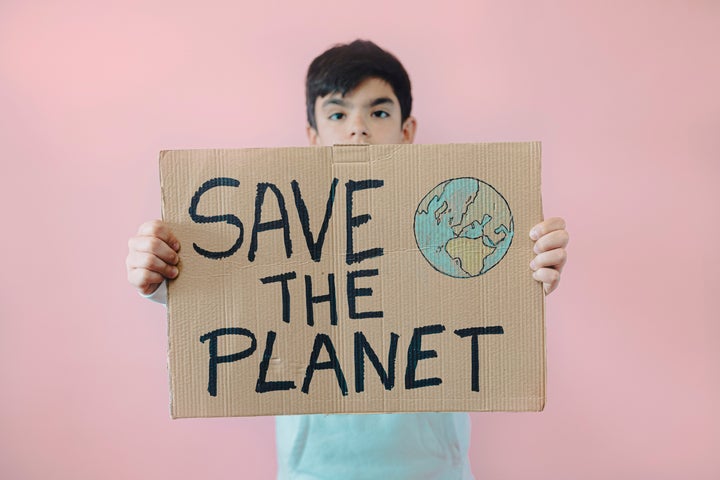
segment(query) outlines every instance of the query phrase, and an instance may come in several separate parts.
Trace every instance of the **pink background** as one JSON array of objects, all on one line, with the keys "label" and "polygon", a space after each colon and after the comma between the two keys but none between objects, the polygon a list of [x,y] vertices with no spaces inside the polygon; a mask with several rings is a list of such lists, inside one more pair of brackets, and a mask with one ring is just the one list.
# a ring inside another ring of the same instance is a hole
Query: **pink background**
[{"label": "pink background", "polygon": [[0,144],[2,148],[0,318],[0,477],[6,479],[269,478],[276,471],[273,418],[239,418],[173,421],[168,416],[165,308],[139,298],[125,279],[126,242],[141,222],[159,216],[158,150],[170,148],[277,146],[305,145],[303,80],[308,61],[333,43],[368,37],[397,54],[412,75],[420,143],[543,140],[544,214],[565,216],[571,233],[570,258],[560,289],[547,299],[548,405],[542,414],[474,414],[471,459],[477,479],[720,479],[720,415],[719,232],[720,128],[720,4],[714,1],[554,2],[350,2],[205,2],[203,7],[171,1],[4,2],[0,3]]}]

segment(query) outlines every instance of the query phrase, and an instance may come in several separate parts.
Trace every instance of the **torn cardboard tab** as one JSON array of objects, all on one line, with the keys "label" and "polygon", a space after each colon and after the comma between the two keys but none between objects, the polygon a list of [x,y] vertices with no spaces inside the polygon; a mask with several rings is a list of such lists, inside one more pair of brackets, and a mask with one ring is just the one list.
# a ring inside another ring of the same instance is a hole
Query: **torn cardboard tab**
[{"label": "torn cardboard tab", "polygon": [[534,256],[528,230],[542,220],[539,142],[448,145],[376,145],[228,150],[163,151],[160,160],[164,220],[169,223],[181,243],[180,275],[170,283],[168,300],[171,412],[173,417],[439,411],[540,411],[545,402],[544,298],[541,284],[532,279],[529,263]]}]

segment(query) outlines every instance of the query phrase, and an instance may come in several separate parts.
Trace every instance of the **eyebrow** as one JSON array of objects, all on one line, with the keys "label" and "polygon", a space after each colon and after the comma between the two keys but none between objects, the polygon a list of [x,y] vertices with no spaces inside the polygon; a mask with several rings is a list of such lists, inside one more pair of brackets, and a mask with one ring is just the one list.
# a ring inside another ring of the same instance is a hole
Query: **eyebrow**
[{"label": "eyebrow", "polygon": [[345,101],[343,99],[339,98],[332,98],[325,100],[322,104],[322,108],[332,105],[345,106],[347,105]]},{"label": "eyebrow", "polygon": [[381,97],[376,99],[371,102],[370,107],[374,107],[379,105],[388,104],[394,105],[394,101],[391,98],[387,97]]},{"label": "eyebrow", "polygon": [[[341,98],[336,97],[325,100],[322,104],[322,108],[329,107],[327,106],[335,105],[343,107],[347,107],[347,103]],[[380,97],[373,100],[369,105],[371,108],[376,106],[381,105],[387,104],[394,105],[395,102],[389,97]]]}]

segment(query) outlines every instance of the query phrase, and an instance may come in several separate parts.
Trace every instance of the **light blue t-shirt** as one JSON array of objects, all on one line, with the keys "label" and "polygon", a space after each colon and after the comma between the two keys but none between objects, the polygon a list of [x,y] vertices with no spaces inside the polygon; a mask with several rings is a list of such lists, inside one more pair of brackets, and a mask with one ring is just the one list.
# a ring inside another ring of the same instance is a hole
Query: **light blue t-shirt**
[{"label": "light blue t-shirt", "polygon": [[469,462],[470,419],[468,413],[405,413],[401,414],[329,415],[301,415],[276,417],[276,428],[278,463],[278,480],[352,480],[386,478],[395,480],[412,479],[473,480]]}]

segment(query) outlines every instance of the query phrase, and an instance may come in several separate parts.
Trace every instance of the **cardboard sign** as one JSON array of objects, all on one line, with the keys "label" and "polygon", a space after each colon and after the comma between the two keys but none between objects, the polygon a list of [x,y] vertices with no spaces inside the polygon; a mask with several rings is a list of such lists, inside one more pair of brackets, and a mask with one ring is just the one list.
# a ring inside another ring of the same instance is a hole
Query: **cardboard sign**
[{"label": "cardboard sign", "polygon": [[172,417],[439,411],[540,411],[545,402],[544,297],[541,284],[532,279],[529,263],[534,256],[529,229],[542,220],[539,142],[453,145],[379,145],[229,150],[163,151],[160,160],[164,218],[181,242],[179,276],[168,284],[169,358]]}]

